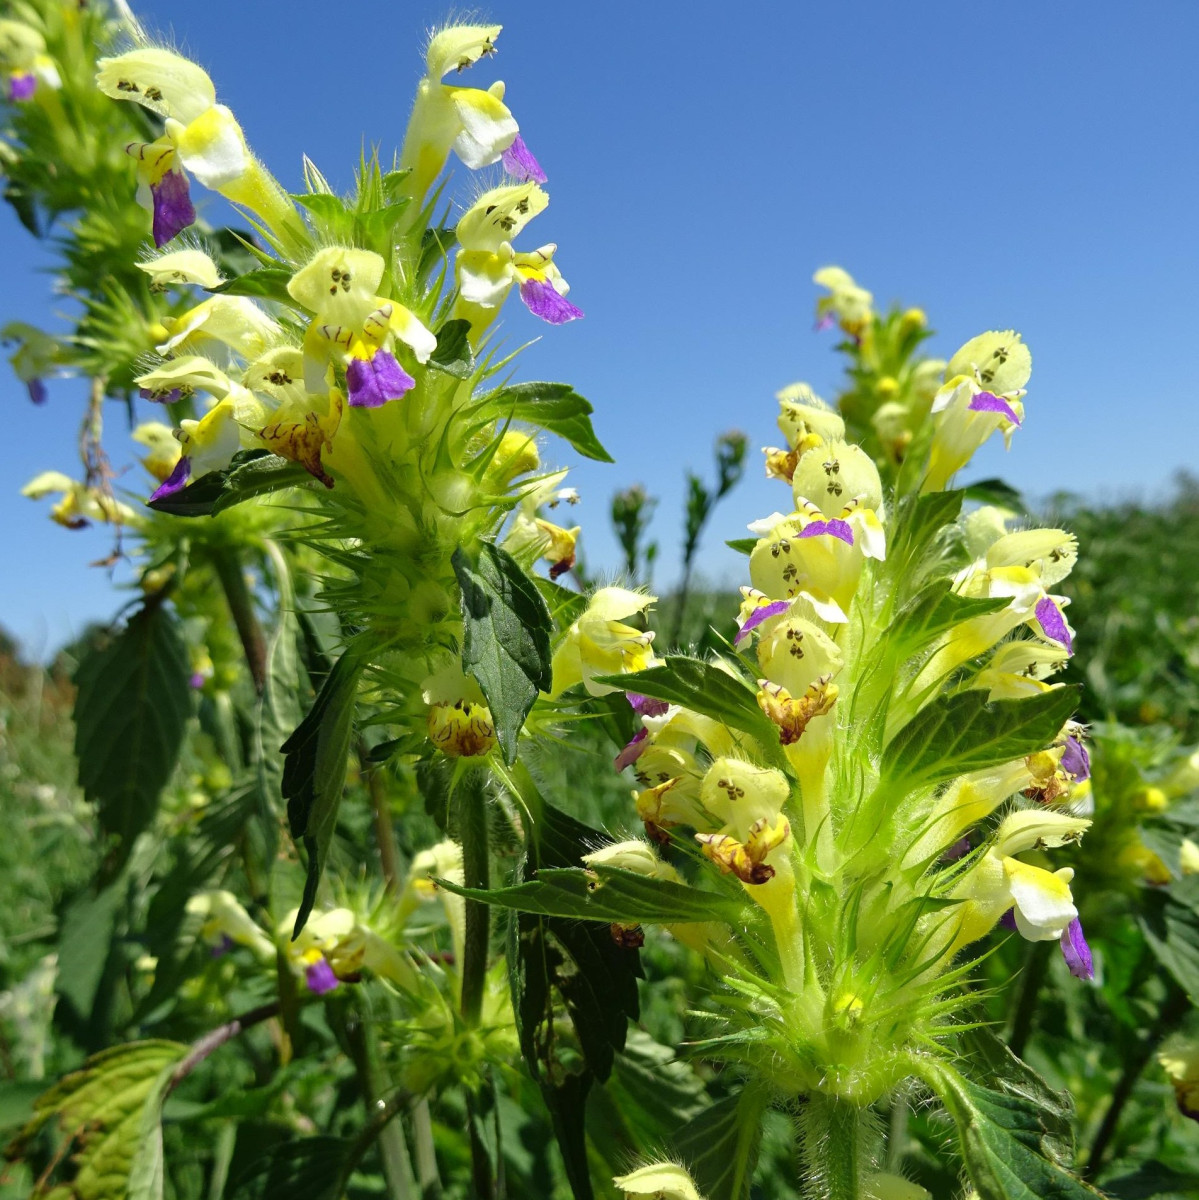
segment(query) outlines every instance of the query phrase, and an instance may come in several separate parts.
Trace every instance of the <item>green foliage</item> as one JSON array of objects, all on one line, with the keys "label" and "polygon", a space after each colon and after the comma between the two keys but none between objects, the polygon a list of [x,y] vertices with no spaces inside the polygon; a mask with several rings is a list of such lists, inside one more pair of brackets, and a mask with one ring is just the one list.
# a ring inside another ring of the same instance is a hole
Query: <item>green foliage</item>
[{"label": "green foliage", "polygon": [[238,451],[229,467],[204,475],[179,491],[150,502],[149,506],[158,512],[178,517],[209,517],[251,499],[284,489],[307,484],[312,479],[301,466],[263,450]]},{"label": "green foliage", "polygon": [[592,405],[568,385],[561,383],[532,382],[506,386],[488,398],[499,412],[507,414],[511,419],[536,424],[563,438],[580,454],[600,462],[613,461],[597,438],[591,423]]},{"label": "green foliage", "polygon": [[161,793],[175,769],[191,709],[188,660],[176,618],[160,597],[148,600],[107,647],[94,652],[82,661],[74,678],[78,691],[75,708],[76,746],[81,785],[88,800],[96,805],[101,829],[119,839],[118,861],[123,861],[130,853],[134,839],[153,822]]},{"label": "green foliage", "polygon": [[463,670],[477,680],[491,711],[498,739],[507,761],[514,761],[518,734],[539,692],[548,690],[551,684],[550,637],[551,622],[547,606],[536,586],[508,552],[490,543],[483,543],[473,557],[460,547],[454,554],[453,563],[461,590],[464,633],[462,652]]}]

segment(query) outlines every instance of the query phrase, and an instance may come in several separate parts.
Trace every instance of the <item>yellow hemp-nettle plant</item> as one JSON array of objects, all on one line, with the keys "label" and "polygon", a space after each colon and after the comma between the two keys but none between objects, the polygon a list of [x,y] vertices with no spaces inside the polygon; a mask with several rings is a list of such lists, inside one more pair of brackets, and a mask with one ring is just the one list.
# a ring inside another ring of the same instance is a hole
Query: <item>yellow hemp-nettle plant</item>
[{"label": "yellow hemp-nettle plant", "polygon": [[[988,1154],[1015,1156],[1015,1171],[1062,1196],[1087,1194],[1062,1168],[1025,1149],[987,1115],[995,1076],[974,1079],[954,1061],[971,1029],[969,980],[988,933],[1003,924],[1027,940],[1057,942],[1072,974],[1088,980],[1094,971],[1071,891],[1073,870],[1054,864],[1055,849],[1080,840],[1089,826],[1089,763],[1071,689],[1051,679],[1074,649],[1065,598],[1054,591],[1078,556],[1074,538],[1065,530],[1030,528],[1011,511],[989,506],[966,512],[954,477],[988,436],[1018,428],[1032,360],[1017,332],[986,332],[934,367],[913,358],[927,326],[922,312],[875,316],[870,295],[841,270],[828,268],[815,277],[833,291],[817,308],[822,324],[840,323],[856,389],[837,413],[801,383],[780,393],[779,428],[787,444],[765,450],[767,475],[790,486],[790,507],[749,525],[747,578],[733,642],[711,659],[652,657],[644,635],[620,622],[645,606],[645,598],[602,589],[573,625],[555,660],[555,689],[578,685],[594,696],[615,688],[626,691],[635,731],[615,761],[635,781],[634,808],[646,834],[584,856],[585,892],[568,898],[561,871],[498,898],[516,908],[535,897],[540,910],[609,920],[621,940],[639,925],[657,924],[704,955],[720,984],[711,991],[711,1035],[694,1052],[736,1064],[744,1074],[743,1122],[776,1101],[796,1112],[812,1197],[928,1195],[885,1169],[888,1159],[876,1110],[899,1106],[914,1086],[935,1092],[961,1126],[986,1125],[983,1150],[966,1142],[967,1169],[983,1196],[1007,1195],[987,1184]],[[659,1164],[617,1179],[626,1193],[699,1194],[681,1168]]]}]

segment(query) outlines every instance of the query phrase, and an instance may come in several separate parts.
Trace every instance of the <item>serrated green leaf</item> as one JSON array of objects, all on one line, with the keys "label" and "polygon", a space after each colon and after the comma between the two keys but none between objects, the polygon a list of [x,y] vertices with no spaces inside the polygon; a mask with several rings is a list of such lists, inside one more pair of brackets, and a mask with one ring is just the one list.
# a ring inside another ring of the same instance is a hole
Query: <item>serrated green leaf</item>
[{"label": "serrated green leaf", "polygon": [[972,1084],[945,1063],[920,1059],[916,1065],[919,1074],[939,1097],[957,1126],[967,1172],[981,1200],[1092,1200],[1102,1194],[1047,1156],[1054,1144],[1056,1118],[1050,1113],[1048,1119],[1037,1103],[1013,1091],[995,1091]]},{"label": "serrated green leaf", "polygon": [[345,241],[351,237],[354,227],[354,215],[340,197],[330,193],[301,193],[291,195],[294,200],[307,210],[318,233],[324,234],[333,241]]},{"label": "serrated green leaf", "polygon": [[315,901],[344,788],[353,727],[357,681],[365,662],[359,649],[348,646],[326,677],[309,713],[283,745],[284,763],[281,784],[292,836],[303,843],[307,854],[306,882],[293,937],[303,929]]},{"label": "serrated green leaf", "polygon": [[764,747],[778,746],[779,730],[762,712],[757,703],[755,691],[723,670],[701,660],[679,655],[666,657],[664,664],[636,673],[599,677],[599,682],[685,707],[749,734]]},{"label": "serrated green leaf", "polygon": [[592,405],[565,383],[530,382],[508,386],[489,397],[489,401],[504,415],[536,425],[565,439],[578,452],[591,459],[603,462],[614,462],[597,438],[591,423]]},{"label": "serrated green leaf", "polygon": [[95,805],[102,831],[120,838],[122,859],[128,853],[135,838],[151,824],[157,812],[160,795],[175,769],[192,705],[189,659],[176,616],[160,601],[148,601],[108,646],[85,657],[76,672],[75,743],[80,783],[88,800]]},{"label": "serrated green leaf", "polygon": [[437,344],[429,359],[429,365],[445,373],[460,379],[467,379],[474,369],[474,355],[469,341],[470,321],[456,319],[445,322],[436,332]]},{"label": "serrated green leaf", "polygon": [[892,738],[884,750],[881,773],[884,784],[902,792],[920,785],[929,785],[1025,756],[1050,745],[1078,705],[1078,688],[1064,687],[1030,697],[988,702],[986,689],[975,689],[934,699]]},{"label": "serrated green leaf", "polygon": [[214,515],[247,500],[289,487],[310,483],[313,477],[300,465],[264,450],[239,451],[228,468],[206,474],[180,491],[148,503],[155,511],[181,517],[197,517]]},{"label": "serrated green leaf", "polygon": [[62,962],[70,968],[58,972],[55,979],[55,988],[58,994],[68,1000],[80,1016],[85,1017],[92,1012],[113,942],[116,918],[125,898],[127,884],[123,875],[97,894],[89,888],[74,898],[64,911],[60,921],[58,937],[58,953]]},{"label": "serrated green leaf", "polygon": [[1180,1172],[1161,1163],[1151,1162],[1143,1165],[1133,1172],[1105,1182],[1104,1191],[1114,1200],[1153,1200],[1178,1197],[1187,1200],[1199,1195],[1199,1174]]},{"label": "serrated green leaf", "polygon": [[458,894],[512,910],[553,917],[621,923],[682,923],[720,920],[735,924],[744,918],[747,906],[733,896],[643,876],[618,868],[598,866],[590,871],[579,868],[541,868],[534,879],[503,889],[469,889],[445,880],[438,884]]},{"label": "serrated green leaf", "polygon": [[460,586],[464,628],[462,655],[463,670],[476,679],[487,701],[505,760],[515,760],[517,737],[539,692],[549,690],[552,678],[550,642],[551,618],[537,587],[512,556],[492,543],[482,543],[473,557],[460,547],[453,553],[452,562]]},{"label": "serrated green leaf", "polygon": [[286,304],[292,303],[287,287],[292,277],[292,271],[281,267],[264,267],[241,274],[209,290],[214,294],[222,294],[266,299]]},{"label": "serrated green leaf", "polygon": [[737,1095],[717,1102],[685,1124],[674,1138],[676,1153],[689,1169],[705,1200],[747,1200],[762,1133],[762,1117],[767,1107],[767,1099],[763,1093],[747,1087]]},{"label": "serrated green leaf", "polygon": [[64,1200],[112,1200],[117,1196],[140,1200],[156,1200],[161,1194],[161,1144],[154,1145],[155,1132],[160,1139],[160,1107],[174,1069],[187,1053],[188,1046],[170,1041],[144,1041],[112,1048],[88,1059],[80,1069],[67,1075],[35,1102],[35,1114],[18,1135],[18,1147],[55,1119],[64,1135],[72,1140],[71,1162],[73,1177],[59,1185]]},{"label": "serrated green leaf", "polygon": [[726,545],[739,553],[750,555],[756,547],[759,539],[750,537],[726,540]]},{"label": "serrated green leaf", "polygon": [[586,595],[566,588],[542,576],[534,576],[534,582],[544,598],[553,619],[561,629],[572,624],[587,609],[588,599]]},{"label": "serrated green leaf", "polygon": [[888,545],[888,564],[903,567],[918,558],[941,530],[955,521],[960,513],[964,497],[960,490],[950,490],[905,497],[899,504],[895,519],[895,532]]}]

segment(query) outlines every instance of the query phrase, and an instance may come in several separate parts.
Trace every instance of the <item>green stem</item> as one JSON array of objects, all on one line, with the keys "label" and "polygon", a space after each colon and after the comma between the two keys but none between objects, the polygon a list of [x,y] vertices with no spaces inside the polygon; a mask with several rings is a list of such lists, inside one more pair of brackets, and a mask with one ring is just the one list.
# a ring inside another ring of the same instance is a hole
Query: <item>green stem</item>
[{"label": "green stem", "polygon": [[802,1163],[804,1170],[805,1200],[860,1200],[864,1178],[872,1170],[866,1150],[866,1113],[861,1107],[842,1098],[812,1092],[803,1103],[797,1118],[800,1134]]},{"label": "green stem", "polygon": [[1131,1097],[1138,1079],[1161,1040],[1180,1022],[1191,1008],[1189,998],[1181,988],[1171,982],[1169,993],[1156,1020],[1126,1063],[1124,1070],[1112,1093],[1112,1099],[1090,1149],[1082,1175],[1085,1180],[1094,1179],[1097,1175],[1110,1144],[1116,1132],[1123,1109]]},{"label": "green stem", "polygon": [[[465,773],[457,787],[459,839],[462,845],[464,881],[466,888],[487,889],[490,882],[489,834],[487,808],[486,777],[484,771],[472,769]],[[461,1012],[468,1026],[477,1026],[481,1013],[486,977],[490,927],[490,909],[486,904],[468,899],[465,903],[465,928],[463,958],[461,973]]]},{"label": "green stem", "polygon": [[1008,1041],[1009,1048],[1017,1057],[1021,1057],[1032,1030],[1041,986],[1045,978],[1054,947],[1052,942],[1036,942],[1028,955]]},{"label": "green stem", "polygon": [[359,739],[356,748],[360,769],[371,799],[376,839],[379,851],[381,868],[387,891],[392,894],[398,890],[401,872],[389,802],[388,790],[381,766],[371,762],[369,748],[363,739]]},{"label": "green stem", "polygon": [[247,584],[243,567],[235,552],[223,549],[213,551],[212,560],[236,626],[256,692],[261,695],[265,686],[267,675],[267,642],[256,612],[252,595]]}]

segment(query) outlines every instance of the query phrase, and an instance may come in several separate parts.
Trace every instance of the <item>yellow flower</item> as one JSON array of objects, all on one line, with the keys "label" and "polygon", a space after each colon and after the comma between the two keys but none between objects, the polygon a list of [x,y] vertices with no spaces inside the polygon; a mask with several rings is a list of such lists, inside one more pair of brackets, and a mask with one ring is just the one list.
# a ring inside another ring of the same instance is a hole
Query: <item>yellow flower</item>
[{"label": "yellow flower", "polygon": [[599,589],[590,599],[587,610],[570,628],[553,656],[553,677],[550,695],[555,696],[581,682],[591,695],[604,695],[620,689],[598,681],[598,676],[642,671],[656,663],[652,651],[653,633],[643,632],[623,623],[623,619],[643,613],[657,598],[618,587]]}]

